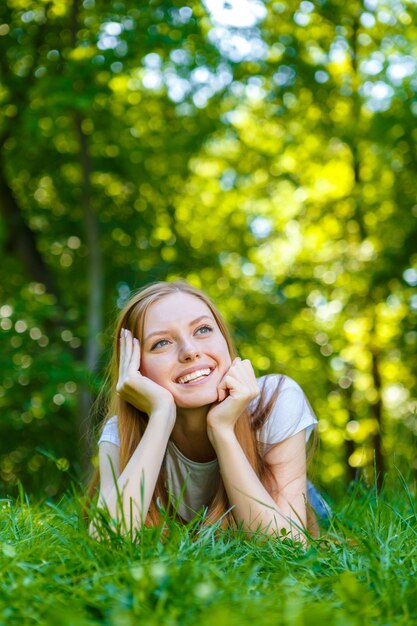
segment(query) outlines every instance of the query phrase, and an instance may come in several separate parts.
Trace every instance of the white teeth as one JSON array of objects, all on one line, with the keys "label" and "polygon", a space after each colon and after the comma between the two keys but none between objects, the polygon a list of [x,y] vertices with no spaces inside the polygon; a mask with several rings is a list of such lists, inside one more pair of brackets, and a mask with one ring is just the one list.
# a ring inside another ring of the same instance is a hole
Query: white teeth
[{"label": "white teeth", "polygon": [[197,370],[178,379],[178,383],[183,384],[187,383],[188,382],[194,381],[200,378],[204,378],[210,374],[211,370],[207,368],[208,369],[205,369]]}]

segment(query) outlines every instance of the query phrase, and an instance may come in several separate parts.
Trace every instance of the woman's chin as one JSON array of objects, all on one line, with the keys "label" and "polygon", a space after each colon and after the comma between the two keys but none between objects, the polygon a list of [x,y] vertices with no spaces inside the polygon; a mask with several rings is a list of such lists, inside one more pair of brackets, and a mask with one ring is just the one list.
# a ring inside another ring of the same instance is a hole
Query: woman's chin
[{"label": "woman's chin", "polygon": [[199,408],[205,406],[210,405],[217,401],[217,389],[194,389],[195,393],[190,394],[189,397],[186,397],[182,394],[176,394],[174,397],[176,406],[179,408],[188,408],[190,409],[195,408]]}]

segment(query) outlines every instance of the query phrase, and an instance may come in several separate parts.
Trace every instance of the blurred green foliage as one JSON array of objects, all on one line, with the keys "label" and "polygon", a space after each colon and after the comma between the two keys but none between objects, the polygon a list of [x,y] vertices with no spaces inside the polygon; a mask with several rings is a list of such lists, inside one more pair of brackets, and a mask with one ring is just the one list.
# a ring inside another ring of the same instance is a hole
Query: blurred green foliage
[{"label": "blurred green foliage", "polygon": [[304,388],[320,419],[321,448],[317,463],[319,480],[335,491],[361,471],[370,482],[395,465],[407,472],[416,470],[416,386],[417,239],[416,168],[417,156],[416,5],[402,0],[352,2],[347,5],[333,0],[255,3],[252,10],[210,9],[199,1],[154,0],[140,6],[130,1],[111,3],[7,0],[0,9],[0,241],[2,245],[0,323],[2,338],[0,394],[1,416],[0,476],[7,494],[22,480],[27,490],[52,496],[67,486],[69,475],[81,475],[90,448],[88,407],[99,385],[111,340],[111,319],[132,290],[151,281],[184,277],[211,294],[232,326],[240,353],[252,360],[259,375],[281,370],[296,379]]}]

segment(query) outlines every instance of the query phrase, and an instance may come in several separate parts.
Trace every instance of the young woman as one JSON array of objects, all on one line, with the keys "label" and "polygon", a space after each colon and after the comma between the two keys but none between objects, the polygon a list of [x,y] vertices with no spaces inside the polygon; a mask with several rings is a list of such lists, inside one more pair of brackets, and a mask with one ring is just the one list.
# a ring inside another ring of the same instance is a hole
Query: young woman
[{"label": "young woman", "polygon": [[308,502],[310,495],[315,498],[320,514],[324,512],[323,505],[306,479],[306,444],[317,421],[300,387],[290,377],[275,375],[256,378],[250,361],[236,355],[228,330],[218,311],[202,292],[183,282],[161,282],[149,286],[132,297],[121,313],[116,327],[116,339],[110,375],[107,417],[99,442],[99,506],[107,508],[113,518],[124,520],[128,530],[161,523],[160,507],[172,502],[180,520],[188,522],[200,511],[206,524],[217,522],[223,527],[241,525],[248,532],[258,530],[279,536],[283,530],[293,538],[303,540],[304,529],[315,534],[316,523]]}]

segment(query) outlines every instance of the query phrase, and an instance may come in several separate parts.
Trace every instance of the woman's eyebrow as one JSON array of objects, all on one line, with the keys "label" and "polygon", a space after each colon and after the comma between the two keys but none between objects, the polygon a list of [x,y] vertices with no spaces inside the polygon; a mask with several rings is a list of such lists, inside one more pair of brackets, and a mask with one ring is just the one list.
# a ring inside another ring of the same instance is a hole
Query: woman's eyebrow
[{"label": "woman's eyebrow", "polygon": [[[160,335],[169,334],[170,330],[160,330],[150,333],[144,340],[144,342],[148,341],[151,337]],[[212,319],[211,316],[205,314],[205,315],[200,316],[189,323],[189,326],[192,326],[197,323],[203,319]]]}]

